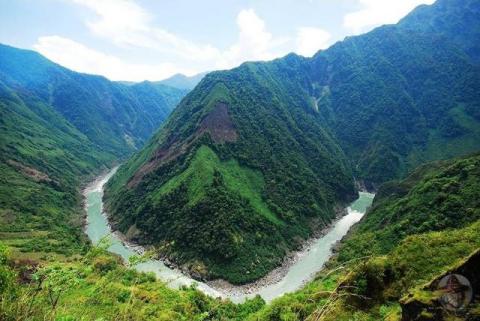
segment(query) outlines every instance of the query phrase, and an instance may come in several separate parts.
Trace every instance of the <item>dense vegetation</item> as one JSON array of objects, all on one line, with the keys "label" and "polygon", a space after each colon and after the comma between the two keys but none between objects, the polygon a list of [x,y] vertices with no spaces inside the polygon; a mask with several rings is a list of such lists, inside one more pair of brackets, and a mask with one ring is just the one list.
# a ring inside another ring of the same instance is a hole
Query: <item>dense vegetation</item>
[{"label": "dense vegetation", "polygon": [[181,98],[184,92],[177,89],[150,83],[135,84],[129,87],[111,82],[102,77],[79,74],[66,69],[51,62],[36,53],[0,45],[0,237],[5,243],[30,257],[45,257],[46,253],[55,253],[59,255],[69,255],[83,251],[85,244],[82,227],[80,184],[106,168],[123,156],[127,155],[142,144]]},{"label": "dense vegetation", "polygon": [[[6,247],[0,247],[0,319],[5,320],[105,320],[242,320],[252,321],[301,320],[371,321],[386,320],[391,321],[430,320],[434,321],[454,320],[439,307],[435,292],[428,286],[447,271],[462,269],[462,273],[478,273],[478,261],[469,270],[465,268],[471,254],[478,253],[480,246],[480,220],[468,215],[469,205],[458,209],[462,219],[450,222],[448,228],[438,231],[433,227],[413,232],[382,253],[364,257],[364,251],[349,247],[348,241],[340,247],[340,257],[346,248],[354,259],[347,261],[334,259],[315,279],[300,290],[283,296],[267,305],[258,297],[239,305],[208,297],[193,289],[172,290],[149,274],[138,273],[131,270],[142,259],[133,257],[126,267],[120,263],[119,259],[106,252],[107,243],[101,242],[99,247],[92,247],[84,256],[61,262],[38,266],[35,261],[21,261],[7,254]],[[362,230],[377,217],[379,208],[383,208],[387,217],[394,217],[396,199],[409,196],[412,206],[398,214],[397,221],[413,217],[432,204],[428,194],[424,197],[416,192],[429,184],[435,187],[441,179],[453,181],[467,174],[469,183],[461,184],[450,199],[465,204],[471,204],[473,197],[480,199],[480,156],[476,156],[424,166],[404,181],[388,184],[378,198],[375,205],[348,238],[352,239],[363,234]],[[476,320],[480,317],[478,301],[474,301],[466,310],[456,316],[455,320]],[[438,217],[446,217],[450,214],[448,197],[437,206]],[[421,302],[421,309],[412,311],[409,307],[412,301]]]},{"label": "dense vegetation", "polygon": [[478,197],[480,189],[480,155],[454,161],[445,161],[422,166],[401,182],[390,182],[382,185],[367,216],[354,230],[346,241],[339,255],[339,260],[346,261],[354,258],[373,254],[377,255],[387,253],[407,236],[432,231],[439,231],[466,226],[480,219],[480,198]]},{"label": "dense vegetation", "polygon": [[17,261],[0,242],[0,320],[9,321],[60,320],[65,321],[132,320],[187,321],[216,320],[242,320],[251,313],[259,310],[265,303],[259,296],[240,305],[208,297],[194,288],[172,290],[163,283],[157,281],[154,275],[135,272],[132,268],[141,261],[141,258],[132,258],[128,267],[120,263],[119,258],[107,253],[104,246],[91,248],[81,259],[75,259],[39,267],[34,261]]},{"label": "dense vegetation", "polygon": [[[259,278],[280,262],[283,256],[319,227],[329,223],[335,214],[335,207],[355,197],[353,175],[373,187],[389,179],[403,177],[417,164],[473,151],[479,148],[479,1],[439,0],[435,5],[419,8],[395,26],[382,27],[364,36],[350,38],[309,59],[293,55],[267,63],[248,63],[231,71],[210,73],[185,99],[147,145],[120,169],[109,185],[106,196],[113,223],[135,241],[157,244],[159,253],[187,265],[196,277],[222,277],[238,284]],[[124,84],[68,71],[31,52],[0,45],[0,320],[239,320],[258,321],[335,320],[390,321],[431,320],[480,320],[478,295],[468,309],[454,315],[440,310],[435,284],[447,272],[467,273],[479,294],[478,267],[480,263],[480,154],[423,165],[403,179],[382,184],[370,211],[348,235],[325,270],[302,289],[279,298],[267,306],[260,297],[239,305],[206,296],[193,288],[173,290],[152,275],[135,272],[132,268],[142,260],[134,257],[125,265],[119,258],[106,252],[107,246],[91,247],[82,235],[80,184],[141,145],[183,93],[156,83]]]},{"label": "dense vegetation", "polygon": [[[330,261],[327,268],[301,290],[281,297],[248,318],[248,320],[363,320],[367,321],[380,320],[478,320],[480,313],[478,299],[454,319],[435,301],[435,289],[425,287],[447,271],[453,271],[463,266],[470,256],[480,250],[480,218],[478,214],[480,194],[480,154],[469,157],[424,165],[403,181],[388,183],[381,188],[371,208],[357,226],[341,244],[337,257]],[[407,304],[413,300],[421,301],[424,306],[412,315]],[[471,283],[478,279],[478,261],[471,271]],[[450,190],[448,195],[442,188]]]},{"label": "dense vegetation", "polygon": [[[309,59],[292,54],[272,62],[244,64],[234,70],[209,73],[182,102],[146,147],[120,168],[107,187],[106,200],[114,224],[130,238],[138,242],[157,245],[160,253],[188,267],[200,276],[222,277],[236,283],[246,282],[260,277],[277,264],[288,250],[294,248],[316,228],[329,222],[334,216],[333,205],[351,200],[354,194],[352,174],[368,188],[376,188],[380,183],[404,176],[415,167],[427,161],[448,158],[473,152],[480,148],[480,69],[475,58],[476,46],[470,44],[480,42],[478,0],[459,1],[439,0],[435,5],[420,8],[396,25],[380,27],[365,35],[348,38]],[[218,161],[204,163],[205,151]],[[432,28],[416,28],[420,23]],[[461,28],[463,37],[457,36]]]},{"label": "dense vegetation", "polygon": [[102,152],[85,136],[55,111],[34,97],[13,91],[0,82],[1,86],[0,107],[1,118],[0,133],[1,138],[0,145],[0,236],[7,244],[25,252],[35,252],[37,256],[44,252],[55,252],[65,254],[71,254],[72,249],[80,250],[84,244],[81,231],[80,198],[78,191],[81,177],[87,177],[115,159],[114,155]]},{"label": "dense vegetation", "polygon": [[367,187],[403,176],[418,165],[431,160],[448,158],[478,150],[480,140],[479,117],[480,68],[455,46],[435,35],[404,29],[400,26],[385,26],[377,29],[363,36],[348,39],[333,46],[328,50],[318,53],[312,60],[314,95],[319,109],[326,118],[340,144],[354,166],[357,178],[366,181]]}]

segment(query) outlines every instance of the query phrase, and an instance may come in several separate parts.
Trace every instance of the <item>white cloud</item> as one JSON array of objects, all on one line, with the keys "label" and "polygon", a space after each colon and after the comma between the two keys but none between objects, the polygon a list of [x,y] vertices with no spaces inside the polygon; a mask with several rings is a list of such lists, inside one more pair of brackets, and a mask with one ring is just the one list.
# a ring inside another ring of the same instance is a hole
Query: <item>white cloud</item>
[{"label": "white cloud", "polygon": [[34,47],[39,52],[43,55],[61,65],[73,70],[80,72],[103,75],[112,80],[128,80],[132,81],[153,80],[157,80],[165,78],[179,72],[189,75],[195,74],[196,70],[187,70],[179,68],[171,63],[164,63],[152,65],[142,64],[134,64],[128,63],[114,56],[105,54],[87,47],[70,39],[57,36],[48,36],[44,37],[40,37]]},{"label": "white cloud", "polygon": [[[93,35],[103,38],[117,46],[119,50],[151,50],[159,53],[158,58],[163,63],[131,63],[114,56],[97,51],[73,40],[59,36],[48,36],[39,38],[34,48],[51,60],[77,71],[104,75],[113,80],[158,80],[176,73],[192,74],[196,71],[233,68],[246,61],[269,60],[284,55],[296,48],[301,54],[308,55],[326,47],[330,35],[322,30],[314,28],[299,28],[296,38],[274,37],[268,30],[266,24],[253,9],[244,9],[237,14],[238,37],[232,44],[224,49],[216,48],[209,44],[199,44],[181,37],[155,25],[152,16],[133,0],[70,0],[79,5],[84,6],[93,12],[94,16],[84,22]],[[163,62],[162,59],[176,63]]]},{"label": "white cloud", "polygon": [[149,49],[160,52],[174,55],[176,60],[183,60],[188,64],[195,64],[199,66],[207,66],[207,69],[224,68],[231,68],[249,60],[265,60],[272,59],[286,53],[286,49],[281,52],[276,50],[290,40],[283,38],[275,38],[268,32],[264,21],[251,9],[240,10],[236,20],[239,29],[238,40],[223,51],[209,44],[198,44],[178,36],[162,28],[153,26],[151,15],[133,1],[121,0],[72,0],[77,4],[87,7],[96,14],[95,20],[87,20],[86,24],[93,34],[109,40],[121,47],[131,46]]},{"label": "white cloud", "polygon": [[208,44],[202,45],[198,45],[192,42],[181,38],[163,29],[152,26],[152,16],[141,7],[133,1],[121,0],[72,0],[76,3],[84,6],[96,13],[97,18],[86,22],[87,26],[94,34],[105,38],[120,46],[131,46],[140,47],[157,50],[159,52],[172,53],[185,59],[200,60],[208,60],[215,59],[219,54],[219,50]]},{"label": "white cloud", "polygon": [[298,29],[297,38],[296,51],[297,53],[308,57],[314,55],[317,51],[321,49],[325,49],[329,46],[331,37],[330,33],[322,29],[310,27],[302,27]]},{"label": "white cloud", "polygon": [[76,3],[87,7],[96,13],[98,19],[87,21],[87,25],[91,31],[101,36],[108,37],[117,44],[131,44],[136,45],[145,44],[146,39],[134,36],[145,32],[149,32],[148,24],[151,19],[150,15],[135,3],[130,1],[104,0],[72,0]]},{"label": "white cloud", "polygon": [[286,43],[289,39],[283,38],[275,39],[267,30],[264,21],[255,13],[253,9],[247,9],[245,10],[241,10],[237,17],[237,23],[239,30],[238,40],[225,51],[221,55],[220,59],[216,64],[218,68],[231,68],[245,61],[260,60],[269,60],[278,56],[278,52],[275,52],[278,47]]},{"label": "white cloud", "polygon": [[421,4],[431,4],[436,0],[358,0],[362,7],[360,10],[347,14],[344,18],[344,26],[348,29],[356,34],[367,31],[369,28],[384,24],[396,23],[397,22],[417,6]]}]

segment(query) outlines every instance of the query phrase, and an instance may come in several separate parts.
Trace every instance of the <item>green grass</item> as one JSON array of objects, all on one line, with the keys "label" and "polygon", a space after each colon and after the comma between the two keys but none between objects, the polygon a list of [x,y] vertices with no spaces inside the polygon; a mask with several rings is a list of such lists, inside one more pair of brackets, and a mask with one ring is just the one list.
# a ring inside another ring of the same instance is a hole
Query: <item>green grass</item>
[{"label": "green grass", "polygon": [[479,121],[466,113],[464,104],[460,104],[449,111],[448,114],[452,119],[464,132],[463,134],[457,137],[443,137],[440,130],[431,130],[429,134],[427,149],[420,149],[410,154],[407,162],[410,167],[414,167],[426,162],[441,159],[448,159],[460,155],[465,155],[477,150],[478,150],[478,143],[480,140],[480,128]]},{"label": "green grass", "polygon": [[[193,288],[173,290],[160,281],[156,281],[152,274],[138,273],[123,266],[116,257],[99,248],[93,248],[84,256],[47,265],[64,271],[75,270],[76,282],[62,293],[57,309],[52,310],[46,290],[40,290],[33,301],[31,312],[27,315],[21,314],[31,303],[35,285],[17,285],[15,273],[9,266],[10,255],[5,256],[5,248],[0,244],[0,317],[4,320],[63,320],[62,317],[77,321],[130,319],[139,320],[154,320],[269,321],[286,320],[291,321],[312,320],[328,304],[329,312],[320,320],[325,321],[348,321],[352,320],[371,321],[400,321],[401,304],[397,301],[409,293],[420,293],[416,290],[445,271],[458,265],[480,246],[480,220],[464,228],[413,235],[402,241],[389,254],[346,264],[343,269],[324,270],[302,289],[276,299],[266,306],[261,299],[256,298],[240,305],[207,297]],[[332,301],[331,293],[341,284],[345,285],[337,300]],[[367,295],[371,299],[363,301],[349,294]],[[422,292],[422,296],[430,295]]]},{"label": "green grass", "polygon": [[221,161],[212,149],[205,145],[201,145],[196,152],[188,168],[178,175],[172,178],[160,187],[152,196],[153,200],[158,200],[184,183],[188,186],[188,205],[193,206],[205,196],[207,187],[211,185],[213,181],[214,174],[217,170],[223,178],[226,186],[231,192],[236,193],[249,201],[250,205],[255,209],[257,213],[265,217],[276,224],[283,224],[268,207],[261,197],[265,187],[265,183],[261,172],[240,166],[236,160]]},{"label": "green grass", "polygon": [[436,276],[449,269],[454,267],[461,262],[472,253],[480,248],[480,220],[464,228],[448,230],[415,235],[407,238],[389,254],[388,258],[393,269],[400,278],[396,282],[394,286],[404,291],[408,290],[416,286],[422,285],[431,280]]},{"label": "green grass", "polygon": [[[293,321],[308,320],[324,307],[329,301],[330,292],[341,284],[348,286],[343,290],[339,291],[344,294],[339,300],[332,304],[328,314],[323,317],[322,321],[338,320],[343,321],[356,320],[375,321],[379,320],[392,321],[400,320],[401,310],[399,300],[409,293],[416,293],[418,288],[423,286],[447,270],[455,267],[460,264],[472,253],[480,248],[480,220],[462,229],[450,230],[413,235],[404,240],[385,256],[380,256],[348,263],[341,269],[332,268],[322,271],[315,280],[309,283],[302,289],[293,293],[285,295],[275,300],[247,318],[248,321],[262,321],[285,320]],[[358,299],[350,294],[352,292],[371,298],[364,301]]]},{"label": "green grass", "polygon": [[[156,280],[153,274],[138,273],[120,263],[119,258],[107,253],[104,249],[92,248],[84,257],[51,263],[41,266],[39,271],[59,271],[59,273],[46,273],[40,288],[35,280],[28,284],[18,284],[17,275],[32,277],[27,265],[19,265],[14,269],[10,268],[13,257],[0,242],[0,319],[6,321],[33,321],[37,320],[52,321],[64,320],[73,321],[124,320],[199,321],[203,320],[222,321],[227,320],[238,321],[243,320],[245,316],[260,309],[264,305],[264,301],[258,298],[252,299],[241,305],[235,305],[230,302],[208,297],[192,287],[178,290],[169,288],[165,283]],[[54,309],[49,298],[49,289],[56,291],[61,290],[57,306]],[[18,273],[27,270],[22,274]]]}]

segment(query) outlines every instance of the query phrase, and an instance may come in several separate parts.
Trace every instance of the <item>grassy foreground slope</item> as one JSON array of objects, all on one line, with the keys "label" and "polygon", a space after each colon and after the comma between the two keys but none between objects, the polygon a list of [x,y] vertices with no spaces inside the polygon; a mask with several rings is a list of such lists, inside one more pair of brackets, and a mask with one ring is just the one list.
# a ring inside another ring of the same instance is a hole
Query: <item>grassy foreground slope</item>
[{"label": "grassy foreground slope", "polygon": [[104,247],[92,247],[83,257],[42,266],[31,265],[33,261],[21,262],[15,259],[0,242],[0,321],[55,321],[142,320],[176,321],[227,320],[242,320],[251,313],[259,310],[264,304],[262,299],[256,298],[239,305],[211,298],[192,288],[173,290],[163,283],[156,280],[154,274],[138,273],[122,264],[118,258],[106,252]]},{"label": "grassy foreground slope", "polygon": [[[333,205],[350,200],[354,194],[352,174],[370,188],[389,180],[403,177],[415,167],[427,161],[450,158],[480,150],[480,68],[474,56],[480,23],[477,0],[439,0],[433,6],[421,7],[397,25],[383,26],[361,36],[347,38],[309,59],[292,54],[270,62],[246,63],[233,70],[209,73],[183,101],[146,147],[120,168],[107,187],[106,202],[115,226],[132,240],[157,246],[161,254],[190,269],[196,276],[211,278],[221,277],[237,283],[257,279],[278,264],[288,250],[294,248],[316,228],[329,222],[334,216]],[[238,164],[233,175],[240,182],[249,180],[248,173],[256,176],[252,184],[231,184],[232,171],[224,171],[224,163]],[[207,169],[196,166],[207,150],[219,163],[206,162]],[[419,24],[437,20],[443,21],[430,28],[415,28]],[[459,23],[466,36],[457,37]]]}]

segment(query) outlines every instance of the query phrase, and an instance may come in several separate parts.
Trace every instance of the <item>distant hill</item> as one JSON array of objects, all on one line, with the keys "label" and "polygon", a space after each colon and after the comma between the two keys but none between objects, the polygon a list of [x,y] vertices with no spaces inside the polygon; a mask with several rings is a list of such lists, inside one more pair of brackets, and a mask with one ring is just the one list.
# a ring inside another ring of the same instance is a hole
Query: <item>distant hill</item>
[{"label": "distant hill", "polygon": [[480,150],[480,68],[476,61],[480,22],[478,0],[439,0],[433,5],[420,7],[396,25],[382,26],[364,35],[348,38],[308,59],[294,54],[270,62],[246,63],[235,69],[209,73],[179,105],[163,126],[142,150],[120,168],[107,187],[106,196],[108,209],[115,225],[131,239],[142,243],[157,245],[161,254],[206,278],[224,278],[232,282],[241,283],[261,277],[280,262],[287,251],[294,248],[320,226],[328,224],[335,215],[334,206],[344,204],[355,196],[354,179],[372,189],[389,180],[404,177],[417,166],[428,161],[448,158]]},{"label": "distant hill", "polygon": [[158,82],[158,83],[170,86],[176,88],[187,90],[192,90],[205,76],[208,72],[202,72],[204,73],[200,73],[193,76],[186,76],[182,74],[176,74],[168,78]]}]

